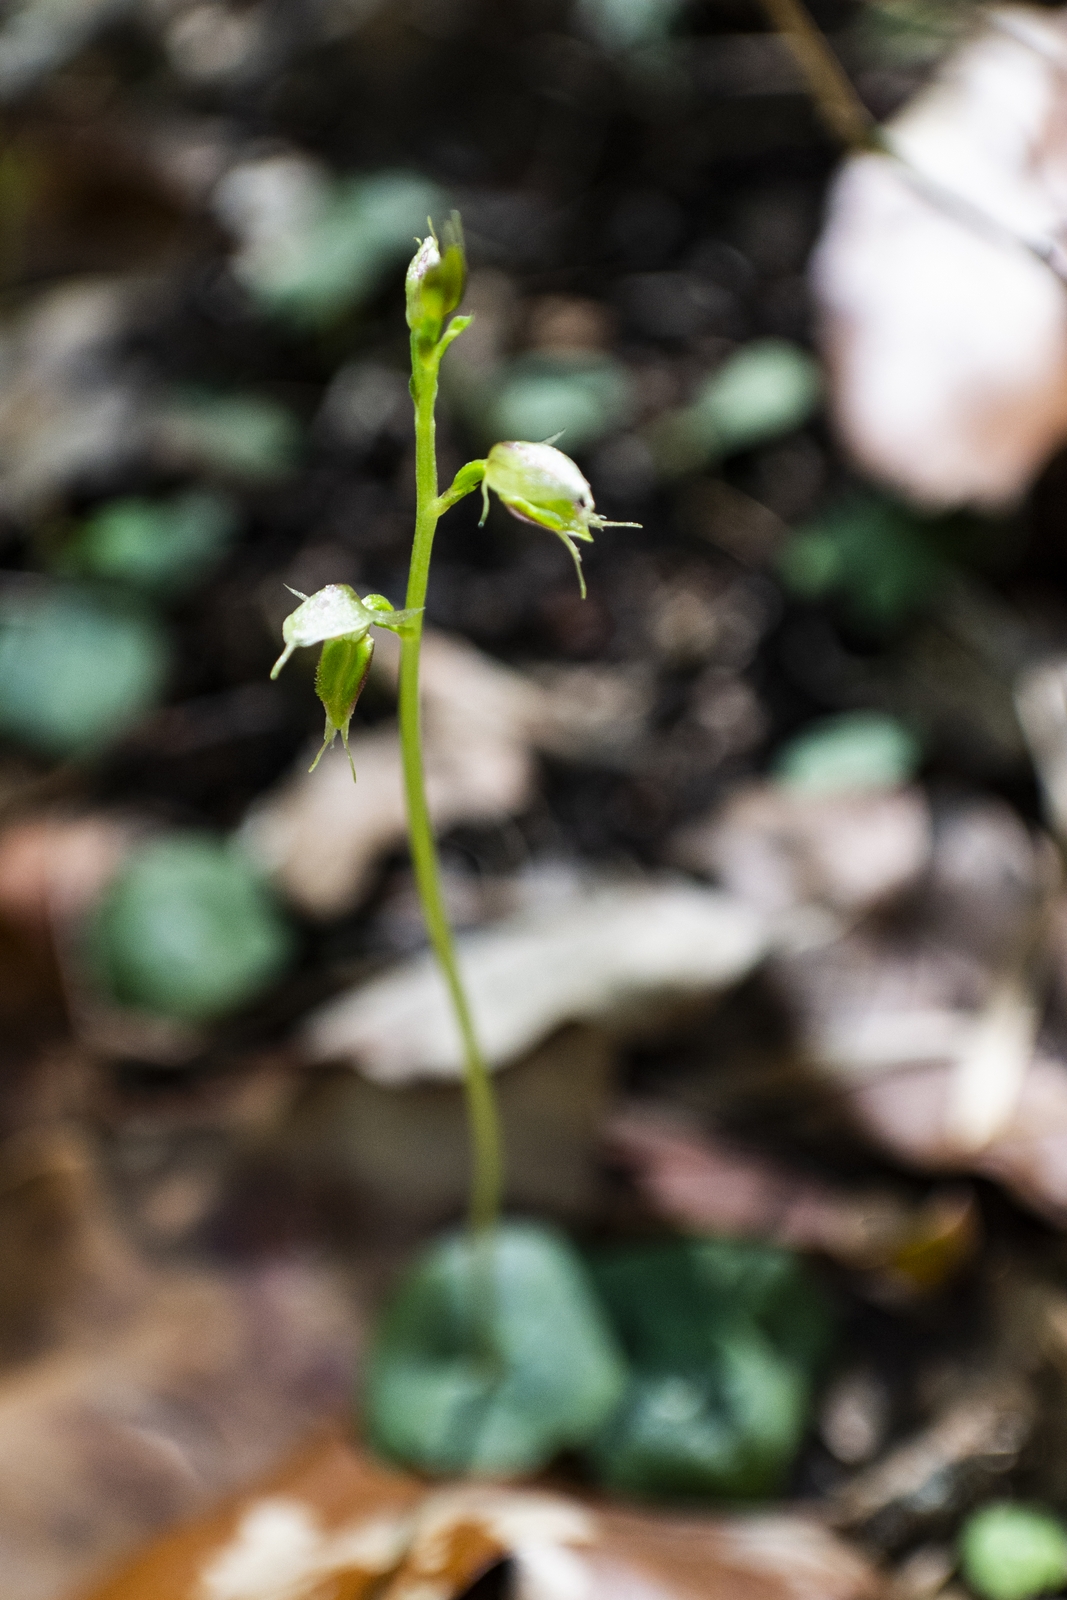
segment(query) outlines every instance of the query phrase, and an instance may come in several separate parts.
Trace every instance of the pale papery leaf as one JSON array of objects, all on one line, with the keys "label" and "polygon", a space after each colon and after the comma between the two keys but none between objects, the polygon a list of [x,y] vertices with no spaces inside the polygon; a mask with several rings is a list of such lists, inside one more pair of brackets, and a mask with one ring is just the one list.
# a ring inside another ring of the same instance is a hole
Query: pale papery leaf
[{"label": "pale papery leaf", "polygon": [[814,257],[813,276],[830,376],[830,405],[845,444],[862,469],[924,506],[1002,506],[1015,500],[1067,436],[1067,285],[1035,252],[1053,255],[1067,216],[1067,20],[1063,12],[1008,6],[991,13],[982,32],[950,58],[933,82],[887,125],[888,140],[906,164],[872,153],[849,158],[832,192],[826,229]]},{"label": "pale papery leaf", "polygon": [[[682,881],[614,882],[608,880],[549,908],[535,909],[467,934],[458,939],[458,958],[487,1062],[493,1069],[518,1059],[565,1023],[594,1021],[623,1032],[669,1005],[710,996],[737,983],[760,962],[770,945],[770,926],[756,909],[733,897]],[[429,955],[420,955],[313,1011],[302,1028],[301,1042],[309,1060],[347,1060],[376,1082],[398,1084],[422,1078],[460,1079],[463,1059],[460,1039],[435,967]]]},{"label": "pale papery leaf", "polygon": [[889,902],[914,886],[929,860],[932,844],[930,810],[924,793],[916,787],[880,789],[868,793],[814,794],[794,791],[773,783],[755,783],[741,787],[707,817],[688,824],[671,839],[670,854],[681,866],[713,875],[728,889],[771,913],[816,900],[842,913],[857,914]]}]

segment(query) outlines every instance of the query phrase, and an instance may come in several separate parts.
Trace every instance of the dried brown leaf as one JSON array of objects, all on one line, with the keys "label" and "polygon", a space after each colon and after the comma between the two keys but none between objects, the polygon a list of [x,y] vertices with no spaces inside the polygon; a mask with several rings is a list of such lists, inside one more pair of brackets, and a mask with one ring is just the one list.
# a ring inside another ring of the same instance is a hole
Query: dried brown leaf
[{"label": "dried brown leaf", "polygon": [[260,1487],[216,1514],[157,1543],[128,1570],[93,1595],[92,1600],[360,1600],[371,1591],[388,1600],[457,1600],[474,1578],[503,1557],[515,1564],[518,1593],[526,1600],[859,1600],[874,1600],[882,1585],[862,1555],[804,1515],[682,1518],[617,1510],[539,1491],[470,1484],[429,1492],[419,1480],[385,1469],[339,1439],[325,1439]]},{"label": "dried brown leaf", "polygon": [[657,1212],[687,1230],[764,1238],[790,1248],[823,1252],[851,1268],[876,1274],[888,1288],[913,1292],[934,1288],[951,1277],[973,1254],[978,1241],[978,1216],[973,1194],[963,1187],[935,1189],[922,1203],[908,1202],[889,1189],[854,1190],[822,1182],[766,1157],[706,1133],[700,1134],[637,1109],[611,1123],[607,1136],[612,1153],[624,1162]]}]

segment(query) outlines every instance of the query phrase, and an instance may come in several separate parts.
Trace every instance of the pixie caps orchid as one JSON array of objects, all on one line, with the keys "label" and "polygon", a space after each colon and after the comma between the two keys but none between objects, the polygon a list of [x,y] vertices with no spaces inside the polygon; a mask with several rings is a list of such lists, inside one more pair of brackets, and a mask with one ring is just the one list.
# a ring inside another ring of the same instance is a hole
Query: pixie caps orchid
[{"label": "pixie caps orchid", "polygon": [[303,603],[284,620],[282,631],[285,648],[272,669],[271,678],[275,680],[295,649],[321,644],[322,648],[316,671],[315,688],[326,714],[324,742],[312,766],[313,771],[339,732],[355,776],[348,740],[349,725],[372,661],[374,642],[368,632],[372,624],[401,634],[421,613],[419,609],[396,611],[384,596],[372,594],[361,600],[349,585],[331,584],[309,597],[294,591]]},{"label": "pixie caps orchid", "polygon": [[554,531],[566,546],[574,561],[583,599],[587,592],[581,565],[581,554],[573,541],[592,542],[592,530],[607,527],[636,527],[640,524],[609,521],[596,513],[591,487],[575,463],[551,443],[511,442],[496,443],[487,455],[482,483],[484,521],[488,511],[488,490],[493,490],[516,519]]},{"label": "pixie caps orchid", "polygon": [[[545,1432],[528,1426],[529,1417],[507,1397],[537,1391],[536,1363],[523,1352],[509,1356],[501,1333],[509,1311],[495,1289],[498,1281],[535,1303],[558,1274],[580,1285],[580,1265],[569,1266],[554,1235],[530,1250],[526,1230],[517,1255],[505,1233],[496,1234],[504,1191],[504,1147],[494,1091],[451,928],[427,791],[420,720],[420,653],[435,531],[444,514],[481,486],[486,513],[491,489],[517,519],[555,532],[571,553],[584,597],[579,543],[592,541],[592,530],[615,525],[596,513],[591,487],[575,463],[553,446],[555,441],[495,443],[485,459],[467,461],[444,491],[439,486],[435,415],[442,358],[473,319],[459,311],[466,271],[459,217],[454,216],[443,229],[420,240],[405,281],[415,442],[415,514],[404,612],[377,594],[361,598],[347,585],[331,584],[301,602],[283,624],[284,649],[272,672],[274,678],[297,648],[321,645],[314,686],[326,713],[324,743],[315,763],[340,734],[347,753],[350,719],[371,665],[373,626],[398,633],[400,652],[397,704],[400,765],[406,801],[411,862],[429,940],[448,997],[455,1038],[460,1045],[470,1147],[469,1234],[463,1245],[475,1270],[460,1269],[456,1284],[458,1325],[469,1328],[456,1352],[426,1368],[444,1400],[410,1410],[410,1348],[386,1320],[376,1344],[367,1397],[368,1436],[380,1447],[430,1474],[455,1466],[508,1471],[538,1470],[573,1433],[573,1400],[563,1396]],[[470,1393],[455,1389],[455,1358],[478,1374],[478,1405],[488,1404],[507,1437],[503,1456],[491,1462],[481,1453],[484,1428],[469,1429]],[[603,1374],[603,1414],[617,1403],[613,1356],[592,1323],[579,1362]],[[401,1288],[401,1296],[421,1294],[422,1264]],[[445,1463],[440,1441],[447,1435],[465,1441]],[[604,1418],[599,1408],[585,1422],[590,1438]],[[436,1260],[452,1259],[453,1241],[446,1241]],[[576,1347],[572,1339],[563,1356],[572,1365]]]}]

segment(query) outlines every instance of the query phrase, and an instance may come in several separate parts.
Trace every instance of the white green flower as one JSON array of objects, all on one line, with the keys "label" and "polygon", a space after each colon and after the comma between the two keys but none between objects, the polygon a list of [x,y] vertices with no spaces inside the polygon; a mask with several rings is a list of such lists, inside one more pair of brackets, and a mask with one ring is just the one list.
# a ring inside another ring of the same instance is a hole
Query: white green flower
[{"label": "white green flower", "polygon": [[574,560],[583,599],[586,593],[580,553],[574,541],[592,542],[594,529],[606,527],[639,527],[636,523],[608,521],[596,512],[591,487],[575,462],[548,442],[539,443],[510,441],[494,444],[486,459],[482,487],[484,508],[483,523],[488,510],[488,491],[493,490],[513,516],[522,521],[551,530],[564,542]]},{"label": "white green flower", "polygon": [[322,644],[314,686],[326,713],[325,739],[312,770],[339,733],[348,753],[348,732],[354,709],[369,672],[374,646],[369,630],[373,625],[401,633],[420,614],[418,610],[395,610],[385,597],[373,593],[361,599],[349,585],[329,585],[309,597],[292,590],[303,602],[285,619],[282,630],[285,648],[272,669],[271,678],[275,679],[296,649]]}]

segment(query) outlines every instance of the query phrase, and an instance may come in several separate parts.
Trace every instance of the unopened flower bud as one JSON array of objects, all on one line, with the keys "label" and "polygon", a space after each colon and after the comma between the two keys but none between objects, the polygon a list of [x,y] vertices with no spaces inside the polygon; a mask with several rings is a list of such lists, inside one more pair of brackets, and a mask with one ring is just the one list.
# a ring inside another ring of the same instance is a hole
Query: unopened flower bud
[{"label": "unopened flower bud", "polygon": [[312,766],[312,771],[339,732],[346,752],[352,762],[348,741],[349,726],[357,701],[366,681],[374,651],[374,641],[368,634],[358,638],[344,638],[325,641],[322,646],[315,676],[315,690],[324,708],[326,717],[324,742]]},{"label": "unopened flower bud", "polygon": [[322,644],[314,686],[326,713],[324,742],[311,771],[339,733],[351,763],[348,741],[350,721],[370,668],[374,646],[368,630],[373,624],[399,633],[420,614],[417,610],[396,611],[385,597],[373,593],[361,599],[349,585],[329,585],[309,597],[296,592],[303,603],[284,620],[282,632],[285,648],[272,669],[271,678],[276,678],[296,648]]},{"label": "unopened flower bud", "polygon": [[581,554],[573,541],[592,542],[592,529],[620,526],[636,527],[640,524],[608,521],[596,513],[591,487],[575,463],[550,443],[511,442],[494,444],[486,459],[483,483],[483,523],[488,510],[488,490],[495,491],[511,514],[520,520],[549,529],[560,537],[574,560],[583,599],[587,590],[581,568]]},{"label": "unopened flower bud", "polygon": [[410,328],[429,343],[436,344],[441,335],[445,319],[459,305],[465,285],[466,262],[458,213],[454,213],[442,231],[443,247],[433,231],[422,241],[408,268],[406,281],[407,321]]}]

